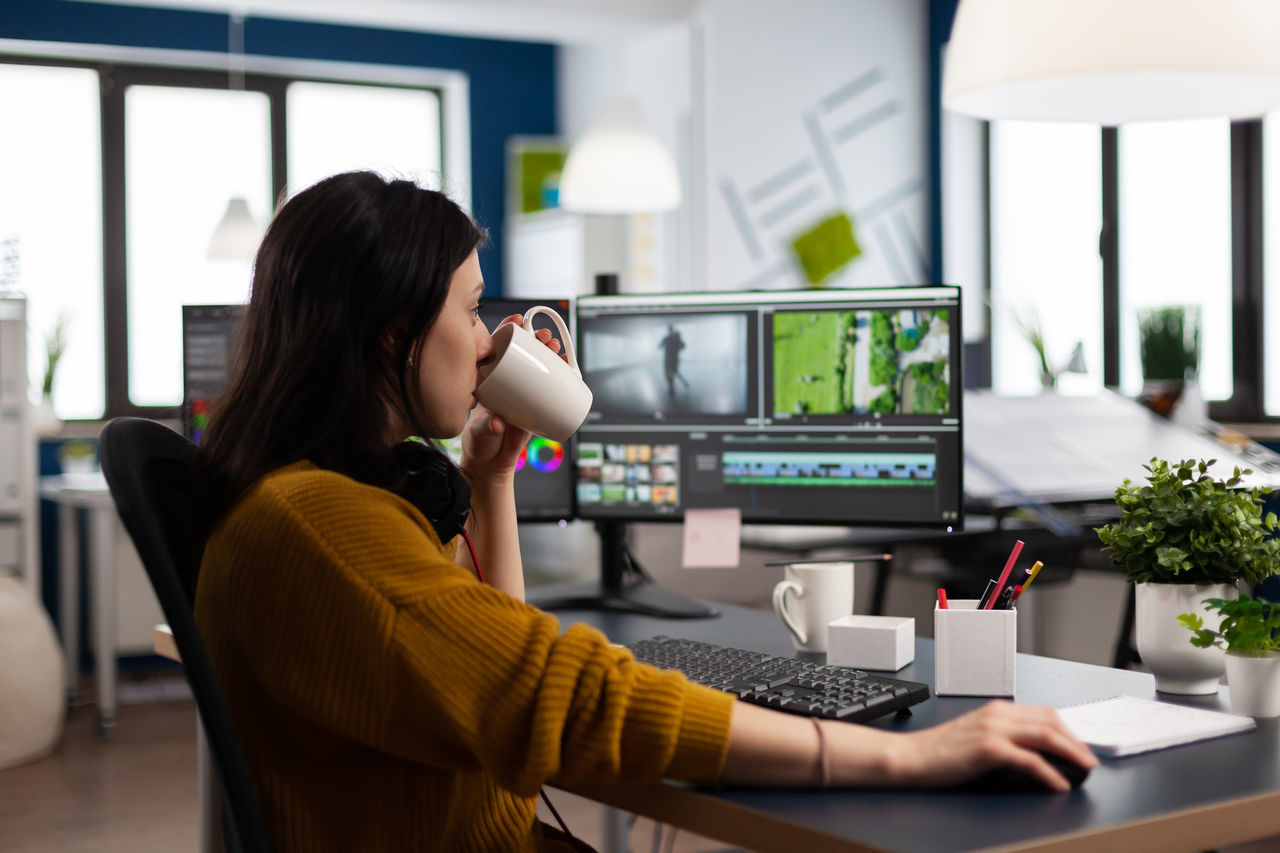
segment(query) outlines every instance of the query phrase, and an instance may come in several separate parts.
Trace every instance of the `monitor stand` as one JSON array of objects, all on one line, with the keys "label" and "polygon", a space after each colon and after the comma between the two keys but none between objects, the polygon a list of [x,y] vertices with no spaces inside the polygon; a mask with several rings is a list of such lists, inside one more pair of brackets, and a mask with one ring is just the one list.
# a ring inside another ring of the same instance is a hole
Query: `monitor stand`
[{"label": "monitor stand", "polygon": [[554,585],[541,594],[535,589],[527,596],[529,603],[546,610],[561,609],[583,609],[633,613],[666,618],[706,618],[718,616],[720,612],[705,603],[664,588],[645,577],[628,578],[629,557],[625,546],[625,523],[618,521],[597,521],[596,525],[601,551],[601,575],[599,581]]}]

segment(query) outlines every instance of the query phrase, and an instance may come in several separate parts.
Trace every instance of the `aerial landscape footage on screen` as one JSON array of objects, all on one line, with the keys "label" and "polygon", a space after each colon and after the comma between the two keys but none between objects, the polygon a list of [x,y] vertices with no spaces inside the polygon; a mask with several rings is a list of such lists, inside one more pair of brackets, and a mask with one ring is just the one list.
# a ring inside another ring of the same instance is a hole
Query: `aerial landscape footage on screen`
[{"label": "aerial landscape footage on screen", "polygon": [[950,415],[950,312],[946,309],[913,309],[780,311],[772,316],[773,418],[782,420],[802,416],[853,414],[910,415]]}]

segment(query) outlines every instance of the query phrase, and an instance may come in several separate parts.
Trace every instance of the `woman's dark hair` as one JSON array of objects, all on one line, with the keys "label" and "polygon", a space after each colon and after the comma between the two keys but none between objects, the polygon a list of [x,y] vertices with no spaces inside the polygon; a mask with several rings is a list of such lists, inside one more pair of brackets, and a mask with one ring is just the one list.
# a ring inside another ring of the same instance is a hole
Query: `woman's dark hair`
[{"label": "woman's dark hair", "polygon": [[487,237],[463,211],[444,195],[403,180],[387,180],[369,171],[334,175],[299,193],[280,208],[262,242],[255,260],[251,298],[238,337],[231,378],[213,406],[201,456],[211,520],[221,515],[250,485],[272,470],[303,459],[362,480],[371,480],[374,460],[387,459],[387,414],[397,412],[419,431],[427,429],[417,372],[407,368],[411,361],[420,363],[420,349],[447,296],[454,272]]}]

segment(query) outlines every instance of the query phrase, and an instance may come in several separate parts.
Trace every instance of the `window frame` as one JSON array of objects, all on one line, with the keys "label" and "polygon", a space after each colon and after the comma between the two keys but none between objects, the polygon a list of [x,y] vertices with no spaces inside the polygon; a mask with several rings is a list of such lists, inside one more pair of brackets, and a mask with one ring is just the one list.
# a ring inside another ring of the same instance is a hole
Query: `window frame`
[{"label": "window frame", "polygon": [[97,45],[47,44],[0,39],[0,64],[87,68],[97,72],[99,81],[101,140],[103,259],[104,410],[101,421],[123,416],[170,419],[180,416],[180,402],[172,406],[140,406],[129,400],[125,147],[125,90],[133,85],[221,89],[238,88],[264,93],[269,98],[272,196],[280,200],[288,185],[286,91],[292,82],[312,82],[429,90],[436,96],[442,173],[452,197],[467,211],[471,201],[469,89],[467,74],[452,70],[325,61]]},{"label": "window frame", "polygon": [[[1232,121],[1230,129],[1231,254],[1231,295],[1233,390],[1231,398],[1209,402],[1209,416],[1219,422],[1280,423],[1280,416],[1265,416],[1262,394],[1266,368],[1263,355],[1264,324],[1263,227],[1263,124],[1262,120]],[[1101,128],[1101,181],[1102,227],[1099,236],[1099,253],[1102,259],[1103,349],[1103,383],[1114,390],[1120,386],[1121,298],[1122,286],[1119,258],[1119,134],[1115,127]],[[989,260],[991,253],[990,177],[994,168],[989,141],[990,122],[984,122],[988,143],[985,150],[986,192],[983,208],[986,219],[984,252]],[[970,387],[990,387],[991,327],[982,341],[965,347],[985,362],[985,370],[978,371]],[[981,286],[988,302],[991,294],[991,270],[988,262]]]}]

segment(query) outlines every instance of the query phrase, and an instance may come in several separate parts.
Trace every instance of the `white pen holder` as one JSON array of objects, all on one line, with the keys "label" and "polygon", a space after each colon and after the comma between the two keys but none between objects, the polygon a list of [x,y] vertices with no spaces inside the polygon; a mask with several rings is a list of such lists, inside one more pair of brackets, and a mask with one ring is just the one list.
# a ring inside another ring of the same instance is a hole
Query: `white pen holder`
[{"label": "white pen holder", "polygon": [[1010,697],[1015,693],[1016,675],[1017,609],[995,610],[978,610],[978,600],[951,600],[947,609],[935,606],[935,694],[940,695]]}]

